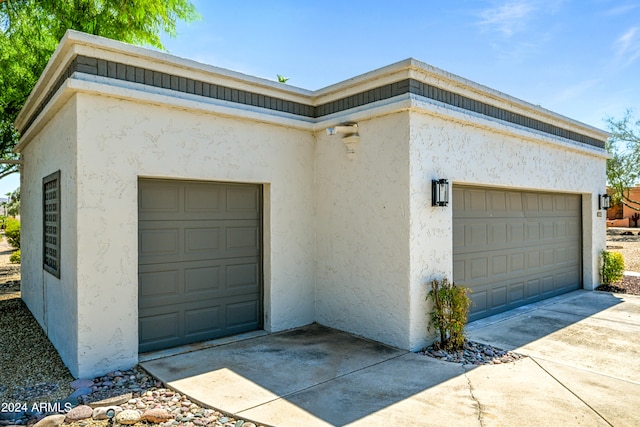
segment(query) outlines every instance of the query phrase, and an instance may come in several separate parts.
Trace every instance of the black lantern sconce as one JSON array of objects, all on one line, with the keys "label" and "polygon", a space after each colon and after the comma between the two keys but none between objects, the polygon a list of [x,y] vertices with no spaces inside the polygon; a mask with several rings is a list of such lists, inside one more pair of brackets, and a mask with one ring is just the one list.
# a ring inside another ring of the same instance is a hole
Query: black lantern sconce
[{"label": "black lantern sconce", "polygon": [[605,210],[609,208],[610,208],[610,203],[611,197],[607,194],[603,194],[599,195],[599,209],[601,210]]},{"label": "black lantern sconce", "polygon": [[447,179],[439,179],[437,180],[432,180],[432,206],[446,207],[448,204],[449,187]]}]

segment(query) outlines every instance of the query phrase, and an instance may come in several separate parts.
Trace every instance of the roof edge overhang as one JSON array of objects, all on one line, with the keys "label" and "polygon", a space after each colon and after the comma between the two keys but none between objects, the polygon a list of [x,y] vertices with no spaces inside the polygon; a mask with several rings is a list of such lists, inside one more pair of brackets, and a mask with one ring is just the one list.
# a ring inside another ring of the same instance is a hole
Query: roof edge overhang
[{"label": "roof edge overhang", "polygon": [[[409,94],[489,116],[496,119],[531,128],[535,131],[571,139],[602,151],[609,133],[484,86],[411,58],[372,71],[315,91],[311,91],[273,81],[203,64],[164,53],[100,37],[69,30],[61,41],[16,120],[16,127],[25,137],[29,128],[44,111],[58,90],[69,90],[71,86],[63,84],[67,79],[90,80],[95,77],[110,78],[114,87],[145,86],[148,91],[172,90],[177,97],[198,95],[198,87],[208,86],[206,97],[228,102],[236,102],[241,109],[265,108],[291,115],[291,120],[300,119],[303,128],[310,122],[325,122],[329,117],[344,116],[340,112],[364,110],[367,104],[373,104],[405,94]],[[220,92],[213,95],[213,86]],[[102,88],[108,94],[108,85]],[[135,73],[141,74],[142,79],[138,79]],[[21,141],[16,150],[24,146]]]}]

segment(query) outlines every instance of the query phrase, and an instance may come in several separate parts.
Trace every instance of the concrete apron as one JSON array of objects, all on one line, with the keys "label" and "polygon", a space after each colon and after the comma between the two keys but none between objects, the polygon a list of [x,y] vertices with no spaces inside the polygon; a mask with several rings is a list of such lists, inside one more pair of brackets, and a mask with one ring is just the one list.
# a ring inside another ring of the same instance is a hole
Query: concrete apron
[{"label": "concrete apron", "polygon": [[389,347],[328,328],[316,325],[143,362],[142,366],[170,387],[203,404],[234,414],[238,417],[276,426],[346,426],[431,425],[435,426],[640,425],[640,301],[640,297],[595,292],[577,291],[550,300],[469,324],[469,338],[531,356],[514,363],[470,367],[441,361]]}]

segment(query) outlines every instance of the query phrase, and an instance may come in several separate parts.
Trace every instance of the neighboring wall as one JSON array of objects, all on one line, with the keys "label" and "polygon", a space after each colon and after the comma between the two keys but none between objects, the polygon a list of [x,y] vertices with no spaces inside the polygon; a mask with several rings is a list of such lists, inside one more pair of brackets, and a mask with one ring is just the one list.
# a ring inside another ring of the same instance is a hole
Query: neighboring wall
[{"label": "neighboring wall", "polygon": [[[78,292],[77,279],[77,236],[75,228],[76,216],[76,173],[77,163],[76,152],[77,98],[73,97],[58,111],[55,119],[43,125],[42,130],[25,149],[22,153],[22,157],[28,159],[23,165],[21,172],[21,240],[28,243],[22,245],[21,270],[21,293],[23,299],[58,351],[67,366],[75,366],[77,362],[78,331],[79,325],[77,309]],[[43,270],[43,218],[42,214],[43,198],[43,178],[60,170],[61,192],[61,266],[60,279]]]}]

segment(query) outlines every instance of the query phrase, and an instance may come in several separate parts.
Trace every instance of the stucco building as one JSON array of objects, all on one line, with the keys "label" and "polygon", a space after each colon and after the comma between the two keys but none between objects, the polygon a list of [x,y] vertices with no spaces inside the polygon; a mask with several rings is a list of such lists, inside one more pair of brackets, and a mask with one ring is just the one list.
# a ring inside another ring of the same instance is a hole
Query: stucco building
[{"label": "stucco building", "polygon": [[[71,31],[64,37],[15,124],[23,135],[16,149],[22,156],[22,296],[75,376],[85,377],[136,364],[139,353],[255,330],[280,331],[316,322],[404,349],[417,350],[430,341],[426,297],[429,279],[447,277],[473,288],[472,320],[575,289],[597,287],[599,252],[605,247],[605,216],[598,209],[598,195],[605,191],[605,132],[412,59],[411,58],[314,92]],[[433,179],[446,179],[447,206],[432,206]]]}]

